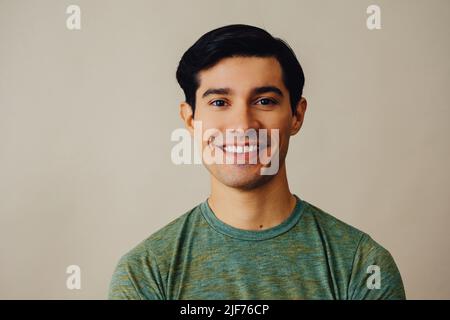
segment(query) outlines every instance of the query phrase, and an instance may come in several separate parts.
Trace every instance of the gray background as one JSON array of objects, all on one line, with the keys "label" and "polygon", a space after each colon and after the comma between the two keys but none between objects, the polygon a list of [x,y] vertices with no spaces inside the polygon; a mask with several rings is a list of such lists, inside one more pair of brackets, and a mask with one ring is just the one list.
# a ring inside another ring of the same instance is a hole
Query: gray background
[{"label": "gray background", "polygon": [[[306,74],[305,96],[309,103],[302,131],[291,142],[287,163],[291,191],[340,219],[368,233],[392,253],[401,271],[408,298],[450,298],[448,269],[450,264],[449,225],[450,106],[448,100],[450,77],[449,55],[450,1],[364,1],[124,1],[0,0],[0,298],[75,299],[105,299],[110,278],[119,257],[149,235],[205,199],[209,191],[208,173],[201,165],[173,165],[170,158],[172,130],[183,126],[177,111],[183,95],[175,79],[175,70],[182,53],[206,31],[231,23],[246,23],[265,28],[274,35],[285,39],[297,53]],[[66,27],[66,6],[78,4],[82,11],[82,30],[70,32]],[[72,264],[80,265],[82,273],[82,290],[67,290],[65,268]],[[371,3],[381,6],[382,30],[369,31],[366,27],[366,9]]]}]

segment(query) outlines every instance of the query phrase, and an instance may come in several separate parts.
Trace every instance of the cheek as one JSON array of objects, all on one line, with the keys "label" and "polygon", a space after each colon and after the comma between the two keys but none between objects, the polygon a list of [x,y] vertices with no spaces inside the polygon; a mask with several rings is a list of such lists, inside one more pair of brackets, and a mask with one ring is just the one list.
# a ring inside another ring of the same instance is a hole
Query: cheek
[{"label": "cheek", "polygon": [[215,137],[222,135],[222,128],[221,128],[219,123],[211,121],[205,121],[204,123],[203,121],[202,135],[205,140],[205,143],[207,143],[207,139],[212,136],[216,136]]},{"label": "cheek", "polygon": [[292,120],[292,112],[289,106],[284,104],[277,106],[277,109],[273,110],[269,112],[265,112],[261,114],[262,118],[261,119],[267,126],[268,127],[274,128],[278,128],[281,130],[280,131],[286,127],[289,126]]},{"label": "cheek", "polygon": [[[280,123],[276,126],[272,127],[272,129],[278,129],[279,148],[283,151],[285,151],[288,147],[290,136],[290,129],[289,120],[285,120],[284,123]],[[285,124],[288,123],[288,125]]]},{"label": "cheek", "polygon": [[202,127],[205,129],[216,128],[220,128],[221,124],[222,124],[222,120],[220,120],[224,117],[221,117],[216,113],[210,110],[208,110],[206,106],[201,105],[196,109],[196,113],[195,120],[197,121],[201,121],[202,123]]},{"label": "cheek", "polygon": [[199,109],[197,114],[197,109],[196,111],[196,115],[194,120],[201,124],[202,130],[203,132],[209,129],[218,128],[218,125],[220,125],[220,119],[218,119],[214,116],[203,110]]},{"label": "cheek", "polygon": [[202,143],[203,148],[207,146],[210,140],[208,139],[213,139],[217,142],[223,141],[222,140],[222,130],[220,121],[218,121],[214,119],[207,119],[203,118],[197,120],[202,122],[201,123],[201,132],[199,129],[198,133],[201,135]]},{"label": "cheek", "polygon": [[282,113],[284,114],[281,114],[277,117],[273,117],[267,118],[265,122],[264,123],[264,127],[268,129],[278,129],[280,138],[285,137],[290,135],[292,117],[288,114]]}]

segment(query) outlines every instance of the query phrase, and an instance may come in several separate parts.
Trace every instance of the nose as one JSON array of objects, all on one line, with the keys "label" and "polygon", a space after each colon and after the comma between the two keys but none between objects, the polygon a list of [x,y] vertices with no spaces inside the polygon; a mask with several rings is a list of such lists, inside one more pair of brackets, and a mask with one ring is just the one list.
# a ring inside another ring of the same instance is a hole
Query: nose
[{"label": "nose", "polygon": [[228,122],[229,126],[228,129],[232,129],[238,131],[242,130],[244,132],[249,129],[258,129],[260,126],[258,119],[256,117],[254,110],[252,110],[252,106],[247,103],[243,102],[242,103],[236,104],[234,106],[233,112],[231,113],[231,117]]}]

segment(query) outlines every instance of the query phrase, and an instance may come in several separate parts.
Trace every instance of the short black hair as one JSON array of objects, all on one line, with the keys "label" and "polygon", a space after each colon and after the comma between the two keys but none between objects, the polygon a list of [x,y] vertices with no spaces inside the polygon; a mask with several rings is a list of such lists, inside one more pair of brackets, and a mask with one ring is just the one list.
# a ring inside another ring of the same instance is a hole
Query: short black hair
[{"label": "short black hair", "polygon": [[281,65],[283,82],[289,92],[292,114],[296,114],[296,106],[302,95],[305,80],[302,68],[295,54],[289,45],[282,39],[273,37],[272,35],[263,29],[254,26],[242,24],[234,24],[215,29],[201,36],[183,55],[179,63],[176,73],[176,77],[178,82],[185,94],[185,100],[191,107],[194,113],[196,100],[195,94],[199,86],[198,73],[215,65],[222,59],[230,57],[275,57]]}]

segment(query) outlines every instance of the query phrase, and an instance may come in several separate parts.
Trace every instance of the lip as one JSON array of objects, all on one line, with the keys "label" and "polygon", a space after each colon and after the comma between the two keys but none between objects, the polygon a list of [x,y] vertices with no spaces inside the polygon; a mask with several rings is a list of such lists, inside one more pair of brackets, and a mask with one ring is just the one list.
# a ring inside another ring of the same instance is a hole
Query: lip
[{"label": "lip", "polygon": [[[217,144],[213,142],[208,142],[209,148],[216,148],[221,151],[227,160],[222,160],[225,162],[221,164],[233,164],[239,167],[243,167],[252,166],[258,164],[261,155],[260,151],[265,149],[270,146],[270,144],[260,143],[261,144],[246,142],[247,143],[225,144]],[[228,151],[225,148],[228,146],[233,146],[236,148],[243,148],[244,150],[241,149],[239,153],[235,148]],[[246,146],[256,146],[256,149],[252,148],[247,148],[247,151],[244,152]]]},{"label": "lip", "polygon": [[[270,145],[261,144],[253,143],[246,143],[242,144],[225,144],[221,145],[213,144],[214,147],[220,148],[223,152],[230,153],[230,152],[229,152],[225,150],[225,147],[230,146],[243,147],[245,146],[256,145],[257,149],[254,151],[252,152],[257,152],[260,150],[262,150],[270,146]],[[245,153],[252,153],[250,152],[242,152]]]}]

